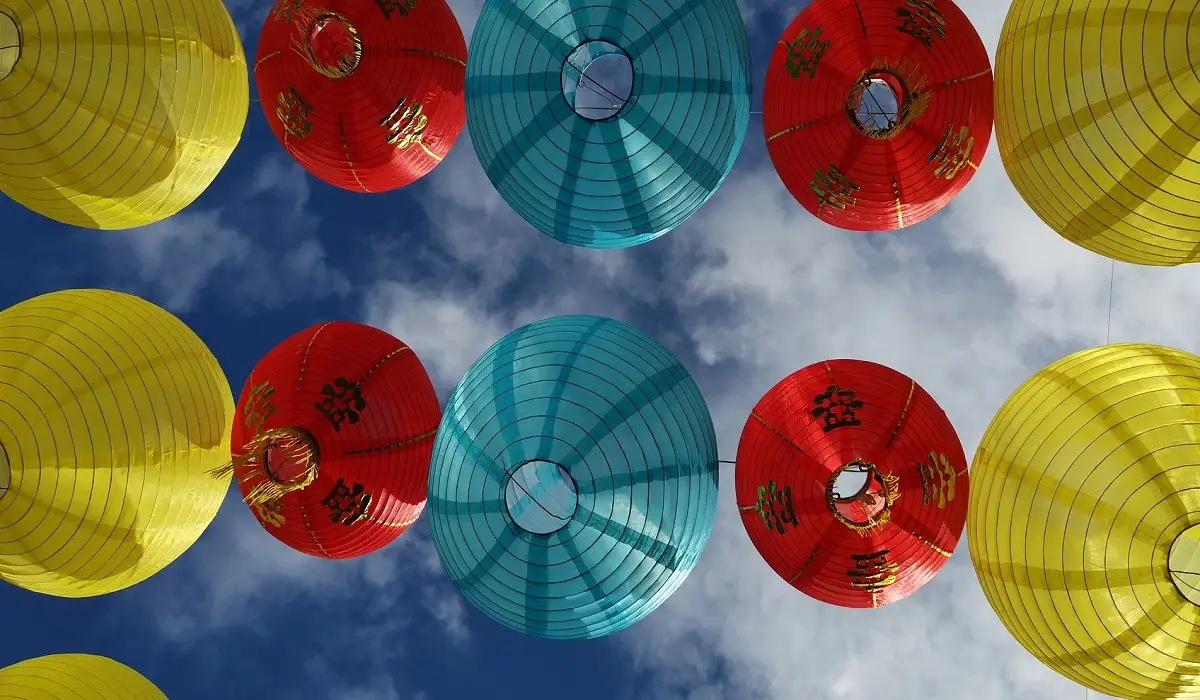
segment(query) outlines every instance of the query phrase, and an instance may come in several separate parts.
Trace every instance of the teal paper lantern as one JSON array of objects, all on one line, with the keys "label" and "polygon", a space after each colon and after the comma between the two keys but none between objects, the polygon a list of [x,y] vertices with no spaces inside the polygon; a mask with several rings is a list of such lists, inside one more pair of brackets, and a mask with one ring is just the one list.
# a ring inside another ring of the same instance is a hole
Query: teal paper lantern
[{"label": "teal paper lantern", "polygon": [[751,67],[747,33],[735,0],[581,0],[569,3],[546,0],[487,0],[473,33],[468,54],[466,82],[467,123],[474,148],[487,175],[503,199],[532,226],[562,242],[589,248],[621,248],[648,242],[678,226],[709,199],[729,173],[741,148],[750,116]]},{"label": "teal paper lantern", "polygon": [[718,460],[714,427],[703,397],[687,370],[658,341],[621,322],[596,316],[555,317],[520,328],[501,339],[473,364],[450,397],[433,450],[427,508],[434,543],[442,564],[463,595],[482,612],[505,626],[535,636],[557,639],[597,638],[627,628],[653,611],[682,584],[706,545],[716,517]]}]

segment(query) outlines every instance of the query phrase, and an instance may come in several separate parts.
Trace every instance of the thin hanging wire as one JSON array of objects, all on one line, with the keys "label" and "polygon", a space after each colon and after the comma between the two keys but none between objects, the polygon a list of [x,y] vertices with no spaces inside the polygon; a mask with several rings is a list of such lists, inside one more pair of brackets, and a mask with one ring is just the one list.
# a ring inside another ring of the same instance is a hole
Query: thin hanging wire
[{"label": "thin hanging wire", "polygon": [[1111,336],[1112,315],[1113,307],[1113,298],[1115,275],[1115,259],[1111,262],[1110,275],[1110,282],[1108,304],[1108,313],[1105,345],[1110,344]]}]

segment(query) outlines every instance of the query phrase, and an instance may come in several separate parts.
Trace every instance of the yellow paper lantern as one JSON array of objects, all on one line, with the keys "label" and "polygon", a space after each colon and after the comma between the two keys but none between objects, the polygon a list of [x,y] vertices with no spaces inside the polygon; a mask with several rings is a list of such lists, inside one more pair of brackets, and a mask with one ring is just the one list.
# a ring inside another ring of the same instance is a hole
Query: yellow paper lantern
[{"label": "yellow paper lantern", "polygon": [[1200,63],[1200,4],[1175,0],[1013,0],[996,51],[995,80],[996,139],[1005,168],[1019,193],[1045,223],[1070,241],[1112,259],[1146,265],[1172,266],[1200,260]]},{"label": "yellow paper lantern", "polygon": [[1151,345],[1112,345],[1075,353],[1045,368],[1023,384],[1000,409],[982,438],[972,467],[967,528],[971,559],[989,603],[1017,642],[1049,667],[1085,687],[1114,697],[1134,699],[1197,697],[1200,692],[1200,557],[1196,556],[1200,522],[1200,356]]},{"label": "yellow paper lantern", "polygon": [[244,52],[234,23],[220,0],[0,0],[0,190],[30,209],[62,223],[89,228],[124,229],[161,221],[188,206],[210,185],[237,145],[249,110],[249,79]]},{"label": "yellow paper lantern", "polygon": [[56,654],[27,660],[0,669],[0,699],[13,700],[166,700],[166,696],[150,681],[136,671],[123,664],[105,657],[83,654]]},{"label": "yellow paper lantern", "polygon": [[200,339],[175,316],[137,297],[103,290],[70,290],[40,296],[0,312],[0,578],[33,591],[65,597],[93,596],[128,588],[161,570],[187,550],[213,520],[228,490],[229,479],[216,480],[205,473],[230,460],[229,442],[234,408],[229,384],[215,358]]}]

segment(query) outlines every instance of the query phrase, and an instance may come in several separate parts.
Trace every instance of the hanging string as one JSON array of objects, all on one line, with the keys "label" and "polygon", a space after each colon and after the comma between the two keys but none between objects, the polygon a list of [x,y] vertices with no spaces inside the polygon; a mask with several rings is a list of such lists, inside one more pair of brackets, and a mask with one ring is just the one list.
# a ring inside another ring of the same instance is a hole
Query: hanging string
[{"label": "hanging string", "polygon": [[1105,345],[1110,344],[1111,334],[1112,315],[1113,305],[1113,296],[1115,276],[1115,259],[1111,262],[1110,275],[1110,282],[1108,304],[1108,313]]}]

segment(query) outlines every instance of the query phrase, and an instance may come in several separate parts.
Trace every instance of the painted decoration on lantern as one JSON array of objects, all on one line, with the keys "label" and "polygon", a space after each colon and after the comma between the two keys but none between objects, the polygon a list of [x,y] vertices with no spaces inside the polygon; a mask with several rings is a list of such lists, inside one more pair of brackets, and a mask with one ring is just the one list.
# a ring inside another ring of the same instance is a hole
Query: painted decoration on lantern
[{"label": "painted decoration on lantern", "polygon": [[951,0],[815,0],[799,13],[778,42],[768,66],[762,113],[769,156],[790,193],[808,210],[827,223],[854,231],[886,231],[912,225],[935,214],[963,189],[980,164],[990,139],[992,119],[992,73],[986,49],[969,20]]},{"label": "painted decoration on lantern", "polygon": [[286,150],[313,176],[342,189],[361,192],[383,192],[409,185],[430,172],[450,151],[465,124],[464,84],[466,65],[466,45],[459,25],[445,0],[277,0],[262,29],[255,67],[257,87],[268,123]]},{"label": "painted decoration on lantern", "polygon": [[331,559],[357,557],[376,550],[395,540],[417,519],[424,507],[430,455],[441,412],[432,383],[413,349],[383,331],[358,323],[333,322],[312,326],[279,344],[254,367],[239,400],[232,439],[234,461],[221,469],[235,474],[245,500],[266,531],[300,552]]},{"label": "painted decoration on lantern", "polygon": [[932,578],[952,554],[965,522],[968,490],[966,459],[952,425],[935,401],[913,380],[887,367],[859,360],[828,360],[797,371],[772,388],[756,405],[744,428],[738,450],[735,478],[738,508],[750,539],[768,564],[790,584],[818,600],[846,607],[878,607],[910,595]]}]

